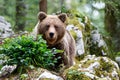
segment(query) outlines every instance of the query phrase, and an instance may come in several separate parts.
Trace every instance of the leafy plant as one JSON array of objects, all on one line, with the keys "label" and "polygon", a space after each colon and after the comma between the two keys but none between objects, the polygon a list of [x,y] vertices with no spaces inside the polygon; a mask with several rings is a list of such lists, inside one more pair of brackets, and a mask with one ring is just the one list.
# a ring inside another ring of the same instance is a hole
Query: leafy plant
[{"label": "leafy plant", "polygon": [[42,39],[42,38],[41,34],[35,42],[34,38],[31,36],[21,36],[14,38],[7,38],[2,46],[0,46],[1,47],[1,51],[0,54],[4,54],[10,58],[8,59],[6,64],[12,65],[15,64],[19,66],[24,68],[25,67],[30,66],[28,65],[32,65],[48,69],[50,69],[50,68],[55,66],[55,63],[57,63],[57,58],[54,57],[57,52],[57,51],[60,52],[60,50],[55,50],[57,49],[53,50],[47,49],[46,41]]}]

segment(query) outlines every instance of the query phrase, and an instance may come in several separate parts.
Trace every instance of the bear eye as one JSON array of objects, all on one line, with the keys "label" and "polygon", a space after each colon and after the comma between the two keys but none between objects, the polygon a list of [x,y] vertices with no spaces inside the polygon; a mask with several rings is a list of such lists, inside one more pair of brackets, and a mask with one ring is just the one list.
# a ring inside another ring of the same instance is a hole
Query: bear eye
[{"label": "bear eye", "polygon": [[51,25],[46,25],[47,28],[51,27],[49,26]]},{"label": "bear eye", "polygon": [[55,25],[55,28],[59,28],[59,27]]}]

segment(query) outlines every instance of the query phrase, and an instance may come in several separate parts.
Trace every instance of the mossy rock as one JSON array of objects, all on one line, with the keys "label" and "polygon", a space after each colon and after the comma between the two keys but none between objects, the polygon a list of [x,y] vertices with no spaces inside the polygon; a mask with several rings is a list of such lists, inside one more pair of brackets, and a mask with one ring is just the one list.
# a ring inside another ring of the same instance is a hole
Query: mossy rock
[{"label": "mossy rock", "polygon": [[77,64],[73,66],[66,70],[65,69],[64,75],[66,75],[65,78],[66,76],[66,80],[74,80],[72,79],[77,80],[110,80],[108,79],[115,80],[119,80],[120,76],[120,70],[117,63],[113,61],[109,58],[105,57],[97,57],[94,55],[88,55],[86,56],[85,57],[85,58],[78,62],[77,63]]},{"label": "mossy rock", "polygon": [[93,80],[91,79],[82,72],[75,70],[71,70],[73,69],[67,71],[69,72],[66,74],[66,80],[74,80],[72,79],[77,80]]},{"label": "mossy rock", "polygon": [[55,79],[46,78],[44,78],[42,79],[39,80],[53,80]]}]

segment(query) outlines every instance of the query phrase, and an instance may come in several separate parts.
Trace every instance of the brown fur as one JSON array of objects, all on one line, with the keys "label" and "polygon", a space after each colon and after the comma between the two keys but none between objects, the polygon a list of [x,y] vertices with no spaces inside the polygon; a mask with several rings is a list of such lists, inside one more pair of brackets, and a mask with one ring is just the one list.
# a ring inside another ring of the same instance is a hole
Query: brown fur
[{"label": "brown fur", "polygon": [[[75,42],[73,38],[67,30],[65,29],[66,27],[65,23],[66,19],[66,14],[54,15],[48,15],[43,12],[40,12],[38,15],[38,19],[39,19],[38,23],[35,28],[36,30],[36,34],[39,35],[37,34],[42,34],[44,39],[47,41],[47,44],[49,48],[56,48],[62,50],[64,50],[64,53],[62,54],[62,58],[65,66],[68,67],[72,66],[74,64],[75,52],[76,52],[75,49]],[[53,35],[51,38],[50,33],[53,33]]]}]

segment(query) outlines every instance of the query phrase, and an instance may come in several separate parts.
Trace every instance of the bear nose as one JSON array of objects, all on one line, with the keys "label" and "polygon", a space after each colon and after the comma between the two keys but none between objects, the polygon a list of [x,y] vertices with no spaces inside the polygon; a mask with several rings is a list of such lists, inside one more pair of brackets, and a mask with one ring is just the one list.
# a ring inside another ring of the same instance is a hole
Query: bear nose
[{"label": "bear nose", "polygon": [[54,35],[55,34],[51,32],[50,34],[49,32],[50,37],[52,38]]}]

